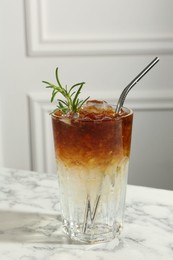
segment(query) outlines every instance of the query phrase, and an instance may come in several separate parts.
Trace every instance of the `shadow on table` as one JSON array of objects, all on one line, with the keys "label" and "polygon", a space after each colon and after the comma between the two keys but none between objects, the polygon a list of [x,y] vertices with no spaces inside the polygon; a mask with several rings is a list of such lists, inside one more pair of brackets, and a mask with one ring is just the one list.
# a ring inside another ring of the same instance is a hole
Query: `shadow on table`
[{"label": "shadow on table", "polygon": [[0,243],[8,242],[30,244],[34,243],[35,244],[41,243],[46,244],[62,245],[73,246],[69,248],[75,249],[77,245],[82,245],[81,250],[86,250],[99,251],[97,250],[111,251],[115,249],[117,250],[122,248],[124,243],[122,240],[118,244],[116,240],[111,241],[106,244],[104,243],[87,245],[87,244],[71,241],[62,231],[61,217],[60,215],[41,213],[26,212],[14,211],[0,211]]},{"label": "shadow on table", "polygon": [[34,243],[46,243],[67,244],[71,244],[71,242],[63,233],[61,229],[61,219],[60,215],[41,213],[24,212],[10,211],[0,211],[0,242],[11,242]]}]

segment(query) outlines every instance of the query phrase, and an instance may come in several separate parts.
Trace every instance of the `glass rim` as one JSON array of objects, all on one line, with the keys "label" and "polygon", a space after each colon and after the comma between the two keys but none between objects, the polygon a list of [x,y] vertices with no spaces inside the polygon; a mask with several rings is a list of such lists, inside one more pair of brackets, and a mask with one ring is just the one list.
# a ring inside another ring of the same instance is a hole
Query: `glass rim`
[{"label": "glass rim", "polygon": [[[112,118],[105,120],[100,120],[103,121],[108,121],[113,119],[120,120],[122,119],[130,116],[133,115],[133,110],[131,108],[125,107],[123,105],[122,110],[126,112],[126,114],[122,115],[124,114],[120,114],[120,115],[121,116]],[[55,113],[58,109],[55,111],[54,111],[50,114],[52,118],[56,119],[60,119],[66,116],[66,114],[59,115],[55,115]],[[112,107],[116,109],[116,105],[112,105],[110,104]],[[94,121],[98,121],[96,120],[88,120],[88,122]]]},{"label": "glass rim", "polygon": [[[126,112],[128,113],[119,117],[121,118],[128,117],[128,116],[133,115],[134,112],[133,111],[131,108],[124,106],[120,109],[124,109],[125,111]],[[116,105],[111,105],[112,107],[116,109]]]}]

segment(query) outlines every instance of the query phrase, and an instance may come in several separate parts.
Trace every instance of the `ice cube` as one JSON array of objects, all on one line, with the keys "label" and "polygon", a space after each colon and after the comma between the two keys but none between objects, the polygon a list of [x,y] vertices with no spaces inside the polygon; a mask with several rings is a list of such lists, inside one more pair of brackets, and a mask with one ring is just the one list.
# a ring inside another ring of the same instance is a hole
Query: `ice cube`
[{"label": "ice cube", "polygon": [[106,101],[94,100],[90,100],[88,101],[87,101],[85,106],[88,107],[93,106],[97,108],[105,109],[110,106],[108,104]]},{"label": "ice cube", "polygon": [[71,119],[69,117],[65,116],[63,118],[62,116],[59,120],[66,124],[71,125]]},{"label": "ice cube", "polygon": [[94,100],[89,100],[89,102],[88,100],[84,106],[83,105],[83,110],[89,113],[100,113],[98,114],[106,112],[107,113],[113,112],[113,110],[112,106],[109,105],[106,101]]}]

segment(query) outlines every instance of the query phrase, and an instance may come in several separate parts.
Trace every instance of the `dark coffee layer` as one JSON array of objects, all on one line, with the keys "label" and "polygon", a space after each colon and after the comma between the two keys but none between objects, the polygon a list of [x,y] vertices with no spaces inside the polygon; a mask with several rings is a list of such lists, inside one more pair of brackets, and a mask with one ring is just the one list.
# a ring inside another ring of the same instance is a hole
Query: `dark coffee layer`
[{"label": "dark coffee layer", "polygon": [[62,115],[58,110],[52,117],[54,140],[56,154],[56,158],[61,160],[65,164],[69,166],[76,166],[95,167],[99,165],[102,167],[106,167],[111,164],[113,164],[117,161],[121,160],[124,156],[129,157],[130,149],[132,124],[133,114],[127,110],[123,110],[121,114],[117,115],[111,107],[107,105],[105,109],[96,107],[92,104],[88,107],[84,108],[76,115],[72,114]]}]

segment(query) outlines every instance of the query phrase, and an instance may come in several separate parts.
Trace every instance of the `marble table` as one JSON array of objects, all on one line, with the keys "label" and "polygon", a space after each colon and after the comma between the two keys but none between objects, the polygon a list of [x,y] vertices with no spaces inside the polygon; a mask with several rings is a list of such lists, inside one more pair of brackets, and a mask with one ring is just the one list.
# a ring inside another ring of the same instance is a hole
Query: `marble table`
[{"label": "marble table", "polygon": [[173,259],[173,191],[134,186],[129,185],[127,188],[127,195],[125,217],[125,226],[118,246],[114,240],[108,243],[92,245],[88,245],[73,243],[67,239],[61,230],[61,225],[59,211],[59,205],[57,179],[56,174],[48,174],[17,170],[0,168],[0,260],[52,260],[67,259],[72,260],[77,259],[102,260],[107,259],[112,260],[141,259],[158,260],[162,259],[166,260]]}]

